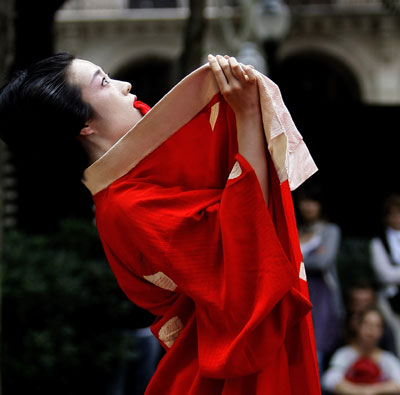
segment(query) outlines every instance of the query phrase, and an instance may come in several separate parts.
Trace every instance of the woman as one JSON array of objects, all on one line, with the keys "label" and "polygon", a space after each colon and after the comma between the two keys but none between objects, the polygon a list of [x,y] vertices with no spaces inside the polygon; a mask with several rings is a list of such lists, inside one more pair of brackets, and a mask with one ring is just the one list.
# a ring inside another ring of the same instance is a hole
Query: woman
[{"label": "woman", "polygon": [[[381,283],[387,287],[386,293],[388,297],[395,297],[398,293],[397,287],[400,283],[400,199],[400,195],[394,194],[386,198],[383,205],[383,214],[382,218],[383,222],[382,232],[379,236],[372,239],[370,244],[371,258],[371,262],[378,278]],[[396,305],[397,300],[394,298],[393,309],[400,315],[400,306]]]},{"label": "woman", "polygon": [[[297,253],[290,248],[291,237],[285,224],[282,202],[271,202],[272,189],[281,188],[277,176],[268,164],[259,94],[261,77],[251,67],[242,65],[231,57],[209,56],[209,65],[182,82],[151,111],[132,94],[130,84],[110,79],[97,65],[65,55],[58,55],[35,66],[5,87],[0,94],[0,114],[6,121],[1,137],[11,142],[29,141],[37,147],[39,141],[78,140],[90,165],[84,172],[84,182],[92,192],[96,207],[96,223],[108,260],[121,287],[132,301],[158,317],[151,329],[167,351],[147,389],[147,394],[254,394],[258,393],[319,394],[318,376],[306,367],[313,363],[312,340],[306,318],[310,305],[302,293],[303,286],[292,260]],[[22,107],[30,122],[44,122],[44,131],[35,135],[25,128],[13,136]],[[308,153],[299,139],[303,167],[310,160],[303,155]],[[271,112],[268,119],[276,116]]]},{"label": "woman", "polygon": [[333,356],[330,363],[330,367],[322,378],[323,387],[327,390],[335,394],[355,394],[359,395],[390,394],[400,394],[400,362],[395,355],[387,351],[380,349],[378,345],[383,334],[384,326],[383,317],[377,308],[369,307],[361,315],[358,324],[356,336],[352,343],[337,350]]},{"label": "woman", "polygon": [[370,249],[371,263],[381,288],[378,294],[378,302],[388,324],[392,329],[395,336],[396,350],[397,355],[400,355],[400,294],[399,290],[400,280],[400,195],[396,194],[391,194],[383,201],[382,228],[379,235],[371,239],[370,244]]},{"label": "woman", "polygon": [[342,309],[338,279],[336,271],[336,261],[339,250],[341,235],[339,227],[335,224],[329,222],[324,218],[322,193],[319,187],[314,184],[299,191],[297,199],[299,238],[304,261],[307,272],[310,297],[313,308],[313,320],[315,332],[317,351],[321,373],[323,372],[325,360],[337,346],[340,337]]}]

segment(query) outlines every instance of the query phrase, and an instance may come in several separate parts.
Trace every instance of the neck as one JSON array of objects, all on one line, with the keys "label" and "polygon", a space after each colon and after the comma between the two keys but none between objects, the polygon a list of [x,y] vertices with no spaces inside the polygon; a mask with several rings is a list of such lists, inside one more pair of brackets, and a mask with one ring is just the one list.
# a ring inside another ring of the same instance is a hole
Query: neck
[{"label": "neck", "polygon": [[93,140],[88,140],[83,142],[84,147],[88,153],[90,164],[94,163],[96,161],[102,156],[112,147],[113,143],[105,140],[99,139],[91,139]]},{"label": "neck", "polygon": [[371,356],[374,352],[378,351],[378,347],[374,344],[375,345],[364,344],[359,342],[355,344],[355,346],[362,355]]},{"label": "neck", "polygon": [[317,219],[303,220],[303,225],[307,227],[313,226],[314,225],[318,223],[319,222],[320,222],[319,218],[315,218]]}]

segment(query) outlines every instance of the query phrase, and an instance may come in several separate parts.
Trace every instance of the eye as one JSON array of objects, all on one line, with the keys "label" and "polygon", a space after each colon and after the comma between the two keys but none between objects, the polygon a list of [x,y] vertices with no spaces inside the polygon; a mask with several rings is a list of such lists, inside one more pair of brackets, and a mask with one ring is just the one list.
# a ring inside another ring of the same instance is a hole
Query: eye
[{"label": "eye", "polygon": [[101,85],[103,86],[108,85],[111,81],[110,82],[110,78],[107,74],[106,76],[102,78],[102,82]]}]

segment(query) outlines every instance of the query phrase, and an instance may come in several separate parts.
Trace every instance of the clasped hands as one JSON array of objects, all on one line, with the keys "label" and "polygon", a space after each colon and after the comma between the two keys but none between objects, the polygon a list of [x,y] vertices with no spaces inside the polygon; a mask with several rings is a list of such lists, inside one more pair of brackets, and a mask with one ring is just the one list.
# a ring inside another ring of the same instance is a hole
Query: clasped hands
[{"label": "clasped hands", "polygon": [[256,73],[253,66],[241,64],[233,57],[217,55],[209,55],[208,60],[212,71],[215,77],[221,93],[237,116],[251,116],[253,112],[258,112],[259,108],[258,89]]}]

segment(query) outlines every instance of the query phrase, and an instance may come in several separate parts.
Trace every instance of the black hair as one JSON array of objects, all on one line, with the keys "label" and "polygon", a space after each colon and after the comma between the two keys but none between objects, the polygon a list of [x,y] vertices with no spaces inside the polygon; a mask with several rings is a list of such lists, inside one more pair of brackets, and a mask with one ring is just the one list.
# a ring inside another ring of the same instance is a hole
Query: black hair
[{"label": "black hair", "polygon": [[316,201],[322,204],[324,203],[325,199],[322,188],[319,184],[313,183],[307,183],[299,188],[297,192],[297,198],[298,200],[307,199],[311,200]]},{"label": "black hair", "polygon": [[[355,280],[350,284],[346,287],[346,291],[349,295],[354,289],[362,289],[367,290],[365,289],[371,290],[376,293],[379,287],[375,280],[366,278],[367,277],[360,277]],[[365,264],[367,264],[366,261]]]},{"label": "black hair", "polygon": [[80,88],[69,81],[67,71],[75,57],[67,53],[59,53],[40,61],[16,73],[6,85],[0,89],[0,137],[12,150],[29,158],[37,158],[60,159],[60,155],[67,153],[73,157],[75,161],[79,161],[80,172],[88,165],[88,156],[76,137],[92,115],[92,110],[90,105],[82,100]]},{"label": "black hair", "polygon": [[299,203],[304,200],[311,200],[320,203],[320,218],[325,221],[328,221],[330,216],[329,215],[326,203],[327,199],[324,191],[321,185],[317,179],[311,179],[302,185],[293,193],[293,197],[296,219],[298,226],[302,226],[304,223],[303,217],[300,211],[299,207]]},{"label": "black hair", "polygon": [[393,193],[386,197],[383,202],[382,207],[382,214],[383,218],[386,218],[391,212],[394,209],[400,210],[400,194]]}]

